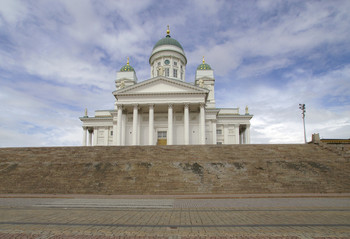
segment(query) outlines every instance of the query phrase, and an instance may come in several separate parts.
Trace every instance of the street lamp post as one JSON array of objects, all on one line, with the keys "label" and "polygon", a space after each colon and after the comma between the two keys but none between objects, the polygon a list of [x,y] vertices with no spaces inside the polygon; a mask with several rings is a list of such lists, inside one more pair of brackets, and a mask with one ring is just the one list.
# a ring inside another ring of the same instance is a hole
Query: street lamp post
[{"label": "street lamp post", "polygon": [[306,136],[305,121],[305,115],[306,109],[305,104],[299,104],[299,109],[303,110],[302,111],[303,124],[304,130],[304,140],[305,144],[307,142],[306,140]]}]

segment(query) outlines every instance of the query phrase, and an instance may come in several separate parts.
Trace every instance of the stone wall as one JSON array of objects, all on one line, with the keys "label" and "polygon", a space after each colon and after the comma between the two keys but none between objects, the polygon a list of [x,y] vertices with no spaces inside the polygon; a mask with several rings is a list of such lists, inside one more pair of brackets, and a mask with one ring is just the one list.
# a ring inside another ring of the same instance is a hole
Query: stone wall
[{"label": "stone wall", "polygon": [[229,145],[183,146],[126,146],[122,147],[110,146],[82,147],[9,148],[0,148],[0,193],[30,193],[85,194],[162,194],[259,193],[329,193],[350,192],[350,163],[348,158],[318,145],[311,144],[307,145]]}]

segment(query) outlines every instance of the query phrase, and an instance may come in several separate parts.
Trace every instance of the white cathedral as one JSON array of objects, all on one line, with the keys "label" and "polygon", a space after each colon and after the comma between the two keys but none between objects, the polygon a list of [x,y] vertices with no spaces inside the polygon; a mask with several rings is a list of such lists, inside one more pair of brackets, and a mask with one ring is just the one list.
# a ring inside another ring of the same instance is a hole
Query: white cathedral
[{"label": "white cathedral", "polygon": [[239,108],[216,108],[214,91],[215,87],[215,80],[213,71],[210,66],[203,61],[197,68],[194,83],[185,82],[185,74],[187,61],[184,50],[180,43],[170,36],[170,32],[168,28],[166,37],[159,40],[154,46],[149,59],[151,78],[139,83],[134,69],[129,63],[129,58],[127,64],[120,69],[115,80],[116,90],[112,92],[115,98],[115,110],[95,110],[95,117],[89,117],[85,109],[85,116],[79,118],[83,123],[83,146],[112,145],[122,146],[133,145],[183,145],[206,144],[250,144],[250,121],[253,116],[249,114],[247,106],[244,114],[240,114]]}]

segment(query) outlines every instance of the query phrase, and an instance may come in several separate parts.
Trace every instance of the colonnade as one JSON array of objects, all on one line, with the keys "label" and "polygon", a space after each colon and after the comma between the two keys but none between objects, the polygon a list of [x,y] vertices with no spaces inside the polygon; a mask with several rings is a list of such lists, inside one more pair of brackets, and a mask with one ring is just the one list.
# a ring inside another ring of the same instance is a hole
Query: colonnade
[{"label": "colonnade", "polygon": [[[83,127],[83,141],[82,145],[85,146],[92,146],[92,145],[93,129],[88,127]],[[87,140],[87,136],[88,138],[88,143]]]},{"label": "colonnade", "polygon": [[235,142],[239,142],[241,144],[250,144],[250,125],[246,125],[245,130],[241,132],[242,133],[238,135],[238,141]]},{"label": "colonnade", "polygon": [[[168,104],[167,111],[168,118],[167,131],[167,145],[174,145],[174,110],[174,104]],[[116,128],[115,141],[117,146],[122,145],[122,124],[119,122],[122,122],[122,117],[123,113],[122,109],[123,105],[117,105],[117,120],[113,122],[113,127]],[[139,110],[139,105],[135,104],[133,107],[133,113],[132,136],[132,145],[137,145],[138,141],[137,136],[140,130],[138,118]],[[148,145],[154,145],[154,104],[148,104],[149,116],[149,130]],[[189,116],[189,104],[184,104],[184,144],[187,145],[190,143],[190,138],[189,125],[190,121]],[[205,144],[205,105],[200,103],[200,117],[199,121],[200,133],[200,144]]]},{"label": "colonnade", "polygon": [[[112,113],[113,123],[111,135],[112,139],[111,141],[108,140],[109,136],[108,134],[110,130],[104,129],[104,140],[103,144],[106,145],[111,144],[120,146],[123,145],[127,145],[126,140],[126,133],[125,131],[127,115],[123,111],[123,105],[117,105],[117,109],[116,113]],[[240,144],[250,144],[250,124],[243,125],[239,124],[234,124],[234,131],[230,135],[234,134],[234,138],[229,140],[228,125],[224,127],[223,136],[219,141],[225,144],[233,143]],[[130,130],[131,136],[129,143],[133,145],[140,145],[141,123],[139,119],[139,111],[140,105],[136,104],[132,106],[132,130]],[[153,103],[145,106],[148,107],[148,142],[144,142],[141,144],[155,145],[155,114],[154,110],[155,106]],[[167,124],[166,128],[167,132],[167,145],[174,145],[174,107],[179,105],[167,104]],[[183,109],[183,143],[180,144],[189,145],[190,143],[190,104],[186,103],[182,105]],[[99,144],[97,141],[98,137],[97,134],[99,129],[92,126],[83,126],[83,146],[90,146]],[[199,133],[199,144],[206,144],[206,120],[205,105],[200,103],[199,108]],[[209,139],[207,143],[212,144],[217,144],[217,127],[221,127],[217,125],[217,119],[210,119],[208,121],[211,132],[211,135],[208,135]]]}]

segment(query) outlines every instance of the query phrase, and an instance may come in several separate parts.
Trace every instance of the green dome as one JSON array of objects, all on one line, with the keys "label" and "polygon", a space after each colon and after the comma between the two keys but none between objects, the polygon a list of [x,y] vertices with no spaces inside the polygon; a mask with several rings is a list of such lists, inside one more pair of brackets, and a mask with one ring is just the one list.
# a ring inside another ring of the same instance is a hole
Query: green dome
[{"label": "green dome", "polygon": [[204,55],[203,57],[202,64],[197,67],[197,70],[211,70],[211,69],[210,65],[206,64],[205,62]]},{"label": "green dome", "polygon": [[127,72],[134,71],[134,68],[129,65],[127,65],[123,66],[120,70],[122,72]]},{"label": "green dome", "polygon": [[129,58],[127,58],[127,64],[123,66],[120,70],[120,72],[129,72],[134,71],[134,68],[133,67],[129,65]]},{"label": "green dome", "polygon": [[157,42],[153,48],[153,50],[157,47],[164,45],[171,45],[176,46],[183,50],[183,48],[180,43],[176,40],[170,37],[172,36],[168,35],[166,37],[161,39]]},{"label": "green dome", "polygon": [[211,70],[211,69],[210,65],[209,65],[205,63],[200,65],[197,67],[197,70]]}]

